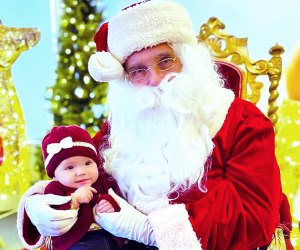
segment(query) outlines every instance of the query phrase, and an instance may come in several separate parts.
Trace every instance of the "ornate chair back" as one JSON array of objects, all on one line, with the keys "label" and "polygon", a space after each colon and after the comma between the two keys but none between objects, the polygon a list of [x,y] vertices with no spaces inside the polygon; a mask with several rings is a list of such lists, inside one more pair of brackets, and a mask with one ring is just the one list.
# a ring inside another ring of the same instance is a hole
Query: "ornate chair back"
[{"label": "ornate chair back", "polygon": [[284,51],[283,47],[277,44],[274,45],[269,51],[271,58],[268,60],[259,60],[253,61],[248,54],[247,42],[247,38],[239,38],[227,33],[225,30],[225,26],[218,18],[212,17],[201,26],[198,37],[198,41],[206,44],[217,61],[222,74],[222,67],[226,67],[226,64],[233,64],[240,72],[242,76],[242,81],[237,85],[232,84],[225,79],[225,82],[231,85],[227,86],[234,91],[236,95],[253,103],[256,105],[261,97],[261,90],[264,85],[259,76],[267,76],[269,82],[270,82],[268,94],[268,106],[267,115],[275,127],[278,118],[276,113],[278,108],[276,101],[279,95],[277,89],[281,77],[282,67],[282,60],[281,55]]}]

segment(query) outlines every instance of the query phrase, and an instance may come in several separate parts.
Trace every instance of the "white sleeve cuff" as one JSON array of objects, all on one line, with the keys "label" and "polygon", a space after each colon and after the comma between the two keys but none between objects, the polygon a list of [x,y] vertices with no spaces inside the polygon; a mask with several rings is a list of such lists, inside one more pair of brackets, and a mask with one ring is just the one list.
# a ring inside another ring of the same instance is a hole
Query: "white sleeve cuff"
[{"label": "white sleeve cuff", "polygon": [[171,205],[165,208],[152,212],[148,215],[151,225],[153,229],[156,241],[159,249],[162,250],[180,250],[184,249],[195,250],[202,250],[200,242],[197,238],[196,233],[195,233],[189,220],[189,216],[185,208],[185,204],[177,204],[175,205]]},{"label": "white sleeve cuff", "polygon": [[45,238],[46,237],[41,236],[39,240],[33,245],[28,245],[24,238],[23,226],[24,222],[26,198],[34,194],[43,194],[46,186],[51,182],[49,181],[39,181],[27,190],[24,195],[23,195],[19,204],[17,216],[17,228],[19,237],[22,243],[26,248],[31,249],[35,249],[43,245]]}]

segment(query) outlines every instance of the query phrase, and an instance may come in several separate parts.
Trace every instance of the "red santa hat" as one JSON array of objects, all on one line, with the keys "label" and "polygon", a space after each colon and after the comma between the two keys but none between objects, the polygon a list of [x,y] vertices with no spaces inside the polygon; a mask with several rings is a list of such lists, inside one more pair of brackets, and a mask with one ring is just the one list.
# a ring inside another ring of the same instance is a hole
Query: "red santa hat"
[{"label": "red santa hat", "polygon": [[71,157],[76,156],[83,156],[88,157],[95,161],[96,164],[99,165],[99,156],[92,139],[87,131],[77,126],[73,125],[71,126],[57,126],[52,129],[44,138],[42,142],[42,150],[46,172],[49,177],[53,179],[55,170],[60,163],[64,160]]},{"label": "red santa hat", "polygon": [[102,82],[118,79],[124,76],[124,70],[122,65],[129,56],[134,52],[166,42],[169,43],[190,43],[197,44],[196,36],[194,35],[192,22],[185,8],[178,4],[170,1],[162,0],[149,0],[134,4],[124,9],[108,22],[102,25],[95,35],[94,40],[98,51],[89,58],[88,69],[91,76],[97,81]]}]

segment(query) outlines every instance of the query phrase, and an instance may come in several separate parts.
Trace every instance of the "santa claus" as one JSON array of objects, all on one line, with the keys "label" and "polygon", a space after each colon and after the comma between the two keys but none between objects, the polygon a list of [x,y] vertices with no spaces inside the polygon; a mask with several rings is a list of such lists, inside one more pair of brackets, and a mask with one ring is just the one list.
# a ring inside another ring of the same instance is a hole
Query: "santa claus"
[{"label": "santa claus", "polygon": [[[280,175],[274,152],[274,132],[272,124],[254,105],[235,96],[231,90],[225,88],[223,79],[206,48],[197,42],[189,15],[183,7],[170,1],[154,0],[140,2],[121,11],[107,23],[103,24],[94,36],[98,51],[89,59],[89,72],[96,81],[109,81],[108,101],[109,107],[109,118],[94,139],[103,158],[103,168],[109,176],[108,180],[118,195],[111,193],[118,202],[121,208],[120,212],[108,214],[98,214],[95,208],[95,220],[106,230],[117,236],[145,244],[139,245],[138,249],[148,249],[147,245],[156,246],[162,250],[205,249],[255,249],[269,245],[272,240],[272,236],[279,223],[279,210],[282,197]],[[69,230],[78,215],[73,211],[54,212],[48,204],[67,202],[60,197],[44,195],[31,195],[35,193],[43,193],[44,182],[30,188],[23,198],[19,211],[18,225],[21,239],[30,246],[42,245],[45,235],[59,235]],[[42,206],[48,212],[40,212]],[[31,233],[27,232],[25,228],[31,228]]]}]

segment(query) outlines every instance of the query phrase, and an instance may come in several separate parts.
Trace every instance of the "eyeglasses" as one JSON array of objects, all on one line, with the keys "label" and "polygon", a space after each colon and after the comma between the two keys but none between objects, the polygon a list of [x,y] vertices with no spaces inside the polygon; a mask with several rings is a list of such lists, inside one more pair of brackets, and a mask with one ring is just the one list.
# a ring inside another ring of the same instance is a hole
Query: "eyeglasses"
[{"label": "eyeglasses", "polygon": [[167,71],[171,69],[175,66],[176,57],[172,58],[171,57],[167,57],[156,63],[146,68],[141,68],[133,70],[127,73],[128,77],[132,83],[141,83],[149,74],[150,69],[157,68],[161,71]]}]

